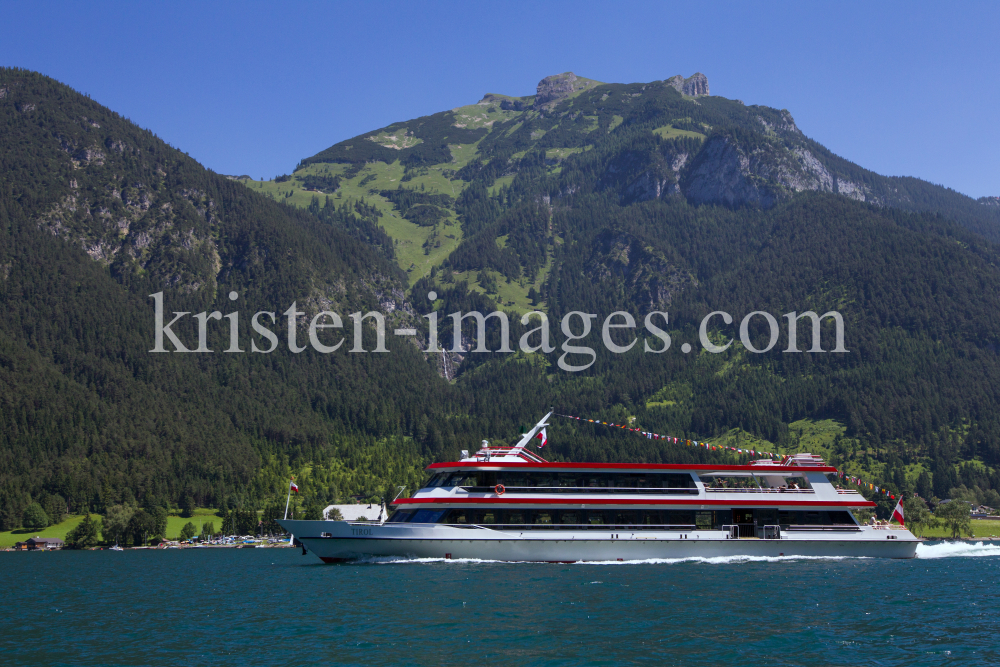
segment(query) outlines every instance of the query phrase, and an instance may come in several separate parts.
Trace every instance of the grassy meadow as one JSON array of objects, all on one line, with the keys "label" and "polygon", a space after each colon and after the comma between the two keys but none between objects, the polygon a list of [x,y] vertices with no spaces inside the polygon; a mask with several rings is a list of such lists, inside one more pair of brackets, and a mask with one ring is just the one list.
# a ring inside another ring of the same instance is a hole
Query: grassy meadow
[{"label": "grassy meadow", "polygon": [[[1000,520],[995,520],[988,519],[984,520],[972,520],[971,524],[972,532],[972,537],[988,539],[993,538],[1000,538]],[[951,538],[951,532],[945,526],[939,526],[932,529],[924,529],[921,535],[925,538]]]},{"label": "grassy meadow", "polygon": [[[83,520],[84,515],[69,515],[60,523],[41,530],[32,530],[22,529],[0,532],[0,549],[12,547],[17,542],[26,540],[32,537],[46,537],[57,538],[65,540],[67,534]],[[167,539],[178,539],[182,528],[186,523],[190,522],[194,524],[200,534],[203,524],[210,521],[214,523],[216,532],[220,531],[222,526],[222,518],[219,514],[219,510],[206,508],[200,508],[195,510],[193,518],[182,518],[178,510],[168,516],[166,534]],[[101,518],[98,514],[91,517]]]},{"label": "grassy meadow", "polygon": [[32,537],[38,537],[57,538],[65,540],[66,535],[82,521],[84,517],[83,515],[68,515],[61,523],[39,530],[18,529],[13,531],[6,531],[0,532],[0,548],[6,548],[13,547],[16,542],[24,541]]},{"label": "grassy meadow", "polygon": [[679,137],[685,137],[703,140],[707,137],[703,134],[688,130],[684,130],[675,128],[671,125],[667,125],[653,130],[653,133],[664,139],[673,139]]},{"label": "grassy meadow", "polygon": [[182,528],[187,523],[191,521],[195,526],[199,535],[203,524],[209,522],[213,522],[215,531],[220,532],[222,525],[222,517],[218,515],[220,510],[204,508],[199,508],[194,511],[194,515],[190,518],[185,518],[181,517],[179,512],[170,514],[167,521],[166,537],[169,539],[178,539]]}]

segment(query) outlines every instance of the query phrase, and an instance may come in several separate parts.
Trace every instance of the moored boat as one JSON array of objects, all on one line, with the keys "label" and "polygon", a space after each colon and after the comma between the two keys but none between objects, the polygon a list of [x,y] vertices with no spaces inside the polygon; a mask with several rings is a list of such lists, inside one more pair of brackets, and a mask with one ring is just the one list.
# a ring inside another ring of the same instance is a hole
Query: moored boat
[{"label": "moored boat", "polygon": [[484,442],[480,450],[457,461],[431,464],[429,481],[412,496],[393,501],[394,512],[384,521],[278,521],[308,550],[327,563],[374,557],[463,558],[511,561],[574,562],[745,556],[788,556],[913,558],[919,540],[901,525],[862,525],[851,512],[876,506],[855,491],[836,488],[831,480],[837,471],[812,454],[798,454],[777,462],[766,458],[746,465],[589,463],[549,462],[526,447],[547,426],[548,414],[511,448],[495,448]]}]

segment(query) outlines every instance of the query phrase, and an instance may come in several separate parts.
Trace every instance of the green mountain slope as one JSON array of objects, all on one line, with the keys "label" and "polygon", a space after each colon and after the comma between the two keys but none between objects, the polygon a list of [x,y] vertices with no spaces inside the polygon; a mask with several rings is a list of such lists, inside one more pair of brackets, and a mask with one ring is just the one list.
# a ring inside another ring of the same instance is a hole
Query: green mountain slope
[{"label": "green mountain slope", "polygon": [[[247,182],[253,188],[296,205],[307,206],[314,200],[363,200],[381,213],[378,223],[395,242],[398,265],[409,273],[411,283],[447,261],[469,233],[468,215],[457,206],[445,206],[441,219],[431,224],[414,219],[383,193],[400,188],[450,196],[455,200],[472,185],[482,185],[493,195],[517,175],[543,164],[540,174],[551,177],[570,172],[558,180],[561,188],[597,189],[617,195],[623,204],[680,196],[692,203],[768,207],[804,191],[833,192],[852,199],[903,210],[938,213],[991,240],[1000,241],[1000,209],[913,177],[882,177],[833,154],[798,130],[789,112],[707,95],[708,83],[703,75],[642,84],[604,84],[567,73],[542,80],[535,96],[516,98],[488,93],[478,104],[391,125],[337,144],[301,161],[293,175],[280,182]],[[498,299],[521,307],[527,304],[527,291],[540,285],[526,277]],[[464,276],[476,290],[487,291],[477,273]],[[490,286],[497,278],[494,267],[481,266]],[[467,241],[481,250],[481,239]]]}]

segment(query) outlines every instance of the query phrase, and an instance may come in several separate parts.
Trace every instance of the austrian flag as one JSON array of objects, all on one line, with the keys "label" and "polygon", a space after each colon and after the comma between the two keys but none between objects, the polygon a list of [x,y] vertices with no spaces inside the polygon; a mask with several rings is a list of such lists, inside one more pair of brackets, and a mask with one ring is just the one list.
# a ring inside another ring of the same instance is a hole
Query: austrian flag
[{"label": "austrian flag", "polygon": [[904,521],[904,513],[902,501],[902,498],[900,498],[893,512],[892,518],[898,521],[901,526],[905,526]]},{"label": "austrian flag", "polygon": [[543,447],[547,442],[547,436],[546,429],[544,428],[538,433],[537,433],[535,437],[541,440],[541,444],[537,447]]},{"label": "austrian flag", "polygon": [[297,493],[299,492],[299,488],[295,483],[294,481],[290,481],[290,490],[295,492]]}]

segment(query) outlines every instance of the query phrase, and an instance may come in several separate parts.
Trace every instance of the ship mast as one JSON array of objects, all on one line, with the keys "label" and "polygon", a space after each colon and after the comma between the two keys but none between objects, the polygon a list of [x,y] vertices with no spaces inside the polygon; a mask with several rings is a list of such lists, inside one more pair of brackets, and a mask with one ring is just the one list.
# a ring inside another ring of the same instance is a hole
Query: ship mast
[{"label": "ship mast", "polygon": [[527,433],[522,434],[522,438],[509,452],[510,455],[518,455],[524,448],[537,434],[541,429],[549,425],[547,420],[551,415],[553,411],[550,411],[531,429]]}]

